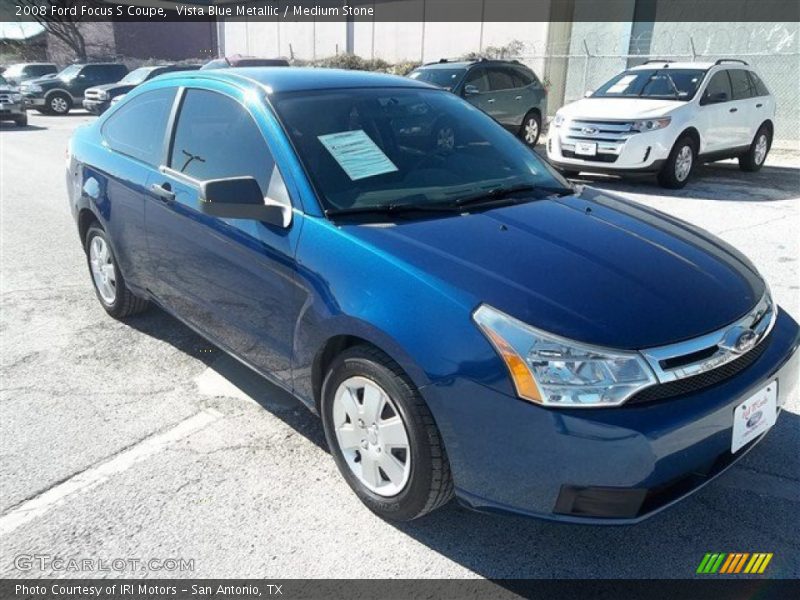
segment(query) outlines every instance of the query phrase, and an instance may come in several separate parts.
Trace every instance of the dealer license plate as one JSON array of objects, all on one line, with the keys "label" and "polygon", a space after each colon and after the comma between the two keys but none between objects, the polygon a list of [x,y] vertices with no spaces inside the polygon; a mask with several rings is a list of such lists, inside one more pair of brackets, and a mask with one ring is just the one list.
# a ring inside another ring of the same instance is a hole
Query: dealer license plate
[{"label": "dealer license plate", "polygon": [[577,142],[575,146],[575,155],[594,156],[597,154],[597,144],[593,142]]},{"label": "dealer license plate", "polygon": [[774,380],[744,401],[734,411],[734,416],[731,452],[734,453],[769,429],[775,424],[777,415],[777,393],[778,381]]}]

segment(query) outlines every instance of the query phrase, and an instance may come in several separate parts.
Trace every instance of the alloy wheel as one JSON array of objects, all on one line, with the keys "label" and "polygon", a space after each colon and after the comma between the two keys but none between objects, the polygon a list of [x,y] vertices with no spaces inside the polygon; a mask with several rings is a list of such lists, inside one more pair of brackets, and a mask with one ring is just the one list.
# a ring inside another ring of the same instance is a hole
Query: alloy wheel
[{"label": "alloy wheel", "polygon": [[680,150],[676,158],[675,165],[675,176],[678,181],[684,181],[688,176],[691,170],[693,162],[693,152],[691,146],[685,145]]},{"label": "alloy wheel", "polygon": [[93,278],[97,291],[101,298],[107,305],[111,305],[115,302],[117,290],[116,289],[116,277],[113,257],[106,241],[98,235],[91,240],[89,251],[89,260]]},{"label": "alloy wheel", "polygon": [[754,160],[756,165],[761,165],[765,159],[767,153],[768,147],[768,142],[766,134],[760,134],[757,140],[754,153]]},{"label": "alloy wheel", "polygon": [[335,393],[332,408],[335,433],[338,444],[347,465],[358,481],[373,493],[386,497],[395,496],[403,490],[410,477],[412,460],[408,432],[395,402],[376,382],[361,376],[355,376],[347,379],[340,384]]},{"label": "alloy wheel", "polygon": [[528,145],[533,145],[537,141],[539,133],[539,127],[538,122],[535,117],[531,117],[525,122],[524,133],[524,139]]},{"label": "alloy wheel", "polygon": [[50,106],[53,111],[59,114],[66,113],[69,107],[66,100],[60,96],[56,96],[50,100]]}]

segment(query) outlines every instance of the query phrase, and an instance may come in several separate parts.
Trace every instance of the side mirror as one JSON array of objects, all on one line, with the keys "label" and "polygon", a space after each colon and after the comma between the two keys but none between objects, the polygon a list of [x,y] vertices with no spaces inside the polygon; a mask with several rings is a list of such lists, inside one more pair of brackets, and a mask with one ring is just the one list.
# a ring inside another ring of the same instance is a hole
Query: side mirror
[{"label": "side mirror", "polygon": [[207,215],[221,218],[257,220],[273,226],[287,228],[291,221],[291,208],[287,206],[264,197],[256,180],[252,177],[246,176],[212,180],[206,181],[201,184],[200,208],[202,213]]},{"label": "side mirror", "polygon": [[726,102],[729,100],[727,92],[718,92],[712,95],[705,95],[701,103],[702,105]]},{"label": "side mirror", "polygon": [[586,90],[584,94],[585,99],[586,98],[591,97],[594,92],[594,90]]},{"label": "side mirror", "polygon": [[480,93],[480,91],[478,87],[472,84],[467,84],[464,88],[464,96],[466,97],[476,95]]}]

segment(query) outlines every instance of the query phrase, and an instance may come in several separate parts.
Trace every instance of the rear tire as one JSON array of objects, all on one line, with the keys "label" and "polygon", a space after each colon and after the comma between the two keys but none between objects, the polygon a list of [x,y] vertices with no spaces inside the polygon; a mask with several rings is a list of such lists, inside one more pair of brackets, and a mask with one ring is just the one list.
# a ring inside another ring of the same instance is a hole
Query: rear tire
[{"label": "rear tire", "polygon": [[149,304],[147,300],[136,296],[129,290],[120,271],[106,232],[96,223],[89,227],[85,241],[85,249],[89,270],[98,300],[109,315],[117,319],[121,319],[142,312],[148,308]]},{"label": "rear tire", "polygon": [[690,136],[685,135],[678,139],[671,151],[669,156],[659,172],[657,177],[659,184],[663,187],[671,189],[679,189],[684,187],[690,178],[696,162],[697,154],[696,144]]},{"label": "rear tire", "polygon": [[418,518],[446,504],[453,497],[453,484],[448,460],[439,431],[423,398],[398,365],[382,352],[370,346],[361,345],[347,349],[333,361],[322,389],[321,410],[326,439],[337,466],[350,487],[368,508],[383,518],[398,521],[406,521]]},{"label": "rear tire", "polygon": [[519,136],[526,145],[531,148],[534,148],[537,144],[541,134],[541,117],[537,111],[530,111],[524,118],[520,129]]},{"label": "rear tire", "polygon": [[738,157],[739,167],[742,171],[753,172],[760,170],[765,162],[767,155],[771,147],[771,136],[768,127],[762,125],[757,132],[748,150],[743,154]]}]

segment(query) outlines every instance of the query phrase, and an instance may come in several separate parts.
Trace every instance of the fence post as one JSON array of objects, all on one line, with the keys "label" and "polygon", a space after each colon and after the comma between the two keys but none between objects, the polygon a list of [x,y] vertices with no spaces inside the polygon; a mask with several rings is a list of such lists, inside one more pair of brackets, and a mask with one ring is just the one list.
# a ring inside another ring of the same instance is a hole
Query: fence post
[{"label": "fence post", "polygon": [[583,40],[583,45],[585,53],[585,61],[583,75],[583,84],[580,97],[583,97],[588,88],[588,70],[590,53],[588,45],[585,38]]},{"label": "fence post", "polygon": [[692,55],[692,57],[693,63],[696,59],[697,55],[693,38],[693,36],[690,36],[690,44]]}]

